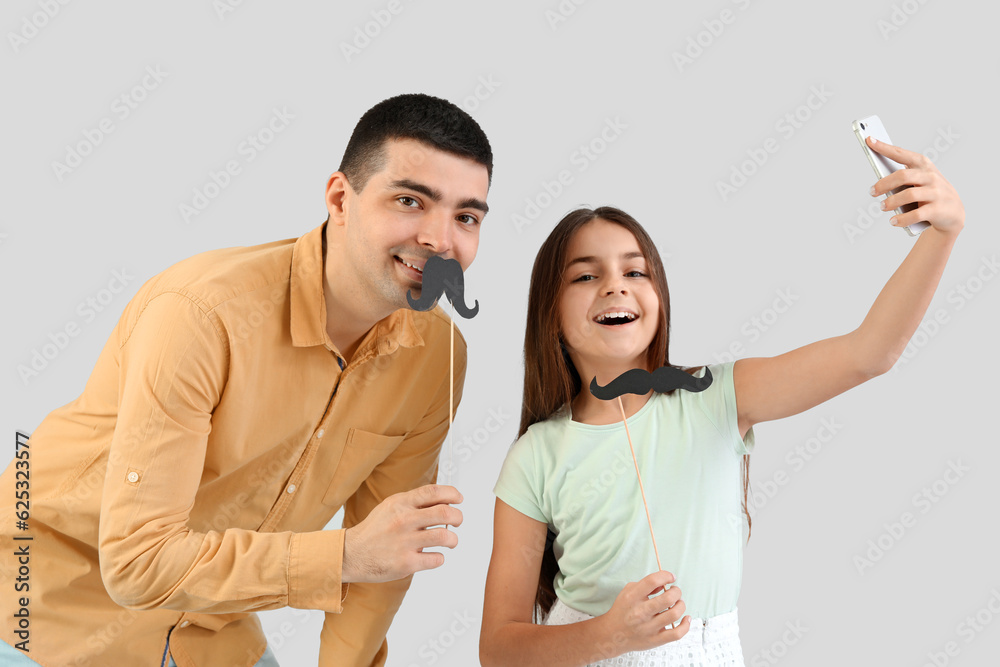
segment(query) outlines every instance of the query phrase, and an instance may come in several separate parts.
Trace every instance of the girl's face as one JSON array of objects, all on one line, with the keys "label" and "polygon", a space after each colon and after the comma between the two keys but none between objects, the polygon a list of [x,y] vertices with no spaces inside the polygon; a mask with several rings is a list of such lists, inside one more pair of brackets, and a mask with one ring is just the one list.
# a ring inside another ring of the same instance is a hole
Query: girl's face
[{"label": "girl's face", "polygon": [[576,357],[595,365],[603,365],[612,360],[619,366],[646,368],[646,351],[656,333],[659,308],[659,300],[649,274],[646,261],[634,236],[624,227],[599,218],[583,225],[568,243],[566,264],[563,271],[563,284],[558,303],[560,330],[568,350]]}]

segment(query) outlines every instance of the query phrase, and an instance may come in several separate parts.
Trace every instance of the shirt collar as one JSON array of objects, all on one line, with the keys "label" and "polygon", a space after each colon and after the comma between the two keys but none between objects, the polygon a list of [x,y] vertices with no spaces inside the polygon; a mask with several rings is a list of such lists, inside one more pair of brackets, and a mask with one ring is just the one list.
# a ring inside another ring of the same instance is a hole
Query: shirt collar
[{"label": "shirt collar", "polygon": [[[290,328],[293,346],[299,347],[329,344],[334,348],[326,330],[327,313],[323,290],[324,285],[323,245],[327,222],[299,237],[293,245],[290,276]],[[371,354],[386,354],[395,351],[399,346],[408,347],[423,346],[424,342],[414,322],[414,313],[411,309],[405,308],[396,311],[375,324],[362,341],[355,356],[360,358],[369,347]]]}]

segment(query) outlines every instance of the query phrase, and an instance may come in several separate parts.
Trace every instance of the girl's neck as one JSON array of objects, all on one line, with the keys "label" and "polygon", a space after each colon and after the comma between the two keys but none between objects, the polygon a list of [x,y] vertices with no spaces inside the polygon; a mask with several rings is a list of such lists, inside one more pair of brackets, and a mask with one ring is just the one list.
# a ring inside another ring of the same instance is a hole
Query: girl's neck
[{"label": "girl's neck", "polygon": [[[590,393],[589,385],[584,387],[571,402],[572,417],[573,421],[590,425],[604,425],[622,422],[622,410],[617,399],[605,401],[597,398]],[[626,418],[630,418],[644,406],[655,392],[651,391],[644,395],[625,394],[620,397],[625,412]]]},{"label": "girl's neck", "polygon": [[[600,385],[605,386],[623,373],[634,368],[645,368],[647,372],[645,351],[630,360],[622,360],[596,359],[570,352],[570,357],[581,379],[581,391],[572,399],[572,421],[593,425],[602,425],[622,422],[622,410],[617,399],[604,401],[594,396],[589,390],[591,379],[596,379]],[[643,407],[653,394],[652,390],[645,395],[625,394],[620,397],[627,419]]]}]

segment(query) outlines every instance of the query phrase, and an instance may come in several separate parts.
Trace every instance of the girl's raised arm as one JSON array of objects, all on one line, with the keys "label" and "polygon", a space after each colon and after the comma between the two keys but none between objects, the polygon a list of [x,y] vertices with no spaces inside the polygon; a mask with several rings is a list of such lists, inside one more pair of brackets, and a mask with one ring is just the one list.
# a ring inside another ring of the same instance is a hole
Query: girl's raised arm
[{"label": "girl's raised arm", "polygon": [[[564,625],[538,625],[531,622],[548,525],[516,511],[498,498],[495,505],[493,549],[486,584],[480,643],[480,660],[483,667],[498,665],[516,665],[520,667],[575,667],[616,656],[631,650],[650,648],[678,639],[691,627],[688,616],[673,630],[664,627],[680,617],[684,610],[679,588],[675,586],[649,601],[648,596],[673,581],[673,575],[662,570],[624,588],[608,613],[585,621]],[[674,605],[669,611],[662,611],[665,605]]]},{"label": "girl's raised arm", "polygon": [[800,413],[891,369],[902,353],[925,315],[958,235],[964,227],[965,210],[954,188],[924,155],[881,142],[874,144],[869,136],[870,148],[908,167],[878,180],[870,194],[877,196],[904,185],[912,186],[888,197],[884,204],[885,211],[916,201],[918,208],[898,216],[893,224],[907,226],[923,219],[932,225],[920,234],[909,253],[881,291],[861,325],[848,334],[818,341],[775,357],[758,357],[736,360],[733,370],[740,433],[744,434],[751,425]]}]

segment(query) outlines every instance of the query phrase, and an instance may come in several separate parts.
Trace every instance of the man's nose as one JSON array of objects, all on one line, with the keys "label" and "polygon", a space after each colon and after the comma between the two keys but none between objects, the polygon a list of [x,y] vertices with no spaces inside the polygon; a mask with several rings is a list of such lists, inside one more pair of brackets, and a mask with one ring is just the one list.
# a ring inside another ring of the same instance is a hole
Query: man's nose
[{"label": "man's nose", "polygon": [[442,211],[435,214],[426,216],[418,229],[417,240],[420,245],[428,248],[436,254],[444,254],[451,250],[453,229],[450,217],[447,213]]}]

